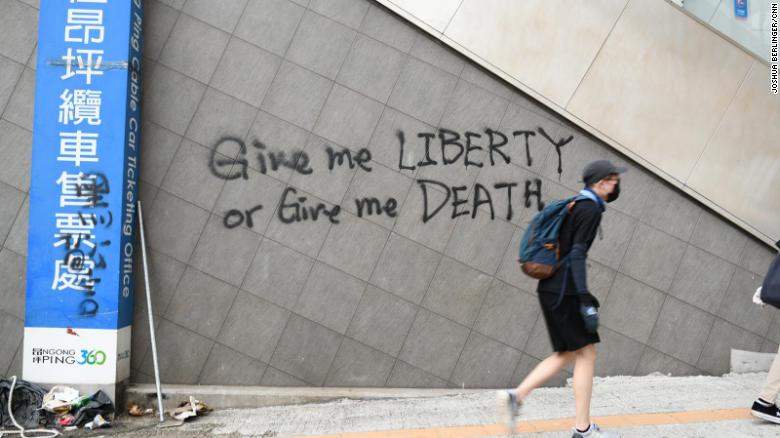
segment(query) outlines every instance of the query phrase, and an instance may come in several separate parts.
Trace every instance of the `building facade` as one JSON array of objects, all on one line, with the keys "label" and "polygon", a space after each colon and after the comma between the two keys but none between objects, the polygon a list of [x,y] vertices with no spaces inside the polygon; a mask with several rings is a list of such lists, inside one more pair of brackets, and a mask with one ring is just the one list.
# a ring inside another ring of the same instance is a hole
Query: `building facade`
[{"label": "building facade", "polygon": [[[516,383],[551,350],[535,293],[535,283],[519,272],[516,257],[520,236],[531,217],[546,202],[575,194],[581,187],[581,168],[594,159],[608,159],[631,168],[623,178],[621,199],[610,205],[602,223],[604,239],[595,241],[588,260],[590,288],[603,304],[598,375],[728,373],[730,349],[775,352],[780,341],[780,321],[775,311],[755,307],[750,300],[774,254],[770,248],[619,153],[384,8],[369,0],[240,0],[222,1],[148,0],[145,11],[140,198],[143,204],[163,383],[290,386],[501,387]],[[5,0],[0,7],[0,27],[8,30],[0,41],[0,319],[0,375],[21,374],[26,259],[30,169],[38,1]],[[131,381],[147,382],[153,379],[141,265],[137,262]],[[563,371],[553,383],[561,384],[569,374]]]}]

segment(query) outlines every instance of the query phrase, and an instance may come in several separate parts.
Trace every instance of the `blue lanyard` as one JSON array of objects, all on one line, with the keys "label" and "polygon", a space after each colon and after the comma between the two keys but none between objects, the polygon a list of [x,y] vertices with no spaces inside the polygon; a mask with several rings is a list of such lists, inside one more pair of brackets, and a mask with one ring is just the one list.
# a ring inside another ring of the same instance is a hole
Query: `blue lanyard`
[{"label": "blue lanyard", "polygon": [[580,191],[580,195],[584,196],[596,202],[599,206],[602,212],[605,211],[605,204],[603,200],[591,189],[590,188],[586,188]]}]

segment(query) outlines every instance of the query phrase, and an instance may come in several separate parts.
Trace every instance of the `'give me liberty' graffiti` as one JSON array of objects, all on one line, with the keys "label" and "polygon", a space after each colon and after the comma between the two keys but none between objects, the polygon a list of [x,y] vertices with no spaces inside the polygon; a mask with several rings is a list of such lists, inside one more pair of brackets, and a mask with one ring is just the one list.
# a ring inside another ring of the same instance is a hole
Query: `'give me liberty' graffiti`
[{"label": "'give me liberty' graffiti", "polygon": [[[573,140],[573,136],[555,139],[539,126],[534,130],[516,130],[508,134],[488,128],[481,132],[468,131],[462,134],[448,129],[416,133],[414,142],[408,140],[405,132],[399,130],[396,134],[398,149],[398,170],[410,173],[430,166],[454,166],[484,168],[510,165],[516,156],[530,168],[534,163],[532,151],[538,142],[555,150],[557,157],[557,173],[562,174],[562,149]],[[528,208],[535,206],[538,211],[545,207],[542,198],[542,180],[538,178],[525,179],[521,184],[517,181],[499,181],[489,187],[475,182],[471,199],[466,198],[469,187],[465,185],[449,185],[437,180],[417,178],[416,183],[422,194],[422,222],[426,223],[439,214],[449,205],[450,219],[470,215],[473,220],[481,206],[490,211],[491,221],[496,218],[494,199],[497,192],[505,192],[506,205],[504,218],[509,221],[514,217],[513,194],[522,193],[522,206]],[[215,177],[225,180],[249,179],[249,167],[256,169],[262,174],[270,174],[286,169],[305,175],[311,175],[315,170],[312,157],[305,151],[298,149],[290,152],[271,148],[256,138],[248,143],[236,136],[226,136],[219,139],[212,149],[208,167]],[[307,221],[327,220],[338,225],[341,207],[320,202],[312,205],[293,187],[288,186],[283,190],[276,213],[279,220],[286,224]],[[329,172],[344,166],[364,172],[373,172],[370,149],[363,148],[355,152],[348,149],[338,150],[326,145],[323,160]],[[391,197],[384,200],[374,197],[354,198],[358,217],[377,215],[397,217],[399,201]],[[252,206],[239,206],[226,212],[223,222],[228,229],[244,225],[253,228],[253,215],[265,207],[259,204]],[[432,203],[431,189],[444,193],[444,199]],[[403,161],[411,153],[424,158],[413,164]],[[224,151],[234,151],[237,146],[238,150],[235,158],[228,158]]]}]

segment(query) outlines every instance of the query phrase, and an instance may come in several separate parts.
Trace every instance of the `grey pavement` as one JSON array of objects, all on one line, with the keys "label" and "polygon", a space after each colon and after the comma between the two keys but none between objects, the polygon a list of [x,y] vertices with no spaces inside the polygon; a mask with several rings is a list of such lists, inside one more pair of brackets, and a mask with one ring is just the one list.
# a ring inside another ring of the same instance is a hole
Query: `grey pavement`
[{"label": "grey pavement", "polygon": [[[329,435],[413,429],[424,429],[496,424],[494,390],[484,390],[445,396],[362,400],[343,399],[331,402],[246,409],[218,410],[176,428],[156,429],[152,419],[120,420],[121,424],[112,434],[129,437],[152,436],[168,437],[191,436],[226,436],[230,437],[263,436]],[[726,375],[722,377],[705,376],[673,377],[657,374],[641,377],[618,377],[596,378],[592,408],[592,416],[632,415],[647,413],[665,413],[725,409],[748,408],[766,377],[765,373]],[[617,429],[623,437],[773,437],[780,435],[780,426],[749,419],[744,420],[650,426]],[[571,418],[574,412],[573,397],[571,387],[538,389],[526,400],[520,420],[528,421]],[[567,431],[521,435],[542,437],[571,436]]]}]

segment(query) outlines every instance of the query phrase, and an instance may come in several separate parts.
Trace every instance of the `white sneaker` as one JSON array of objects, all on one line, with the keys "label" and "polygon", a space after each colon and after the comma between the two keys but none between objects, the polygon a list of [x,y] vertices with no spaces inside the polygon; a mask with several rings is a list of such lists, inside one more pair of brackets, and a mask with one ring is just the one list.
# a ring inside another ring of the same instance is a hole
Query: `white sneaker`
[{"label": "white sneaker", "polygon": [[574,427],[573,432],[572,438],[620,438],[620,435],[615,432],[602,431],[594,422],[590,427],[587,432],[580,432]]},{"label": "white sneaker", "polygon": [[497,400],[497,405],[499,417],[499,421],[505,424],[511,433],[516,433],[515,425],[516,419],[519,413],[521,402],[518,402],[516,396],[507,390],[500,390],[496,392]]}]

